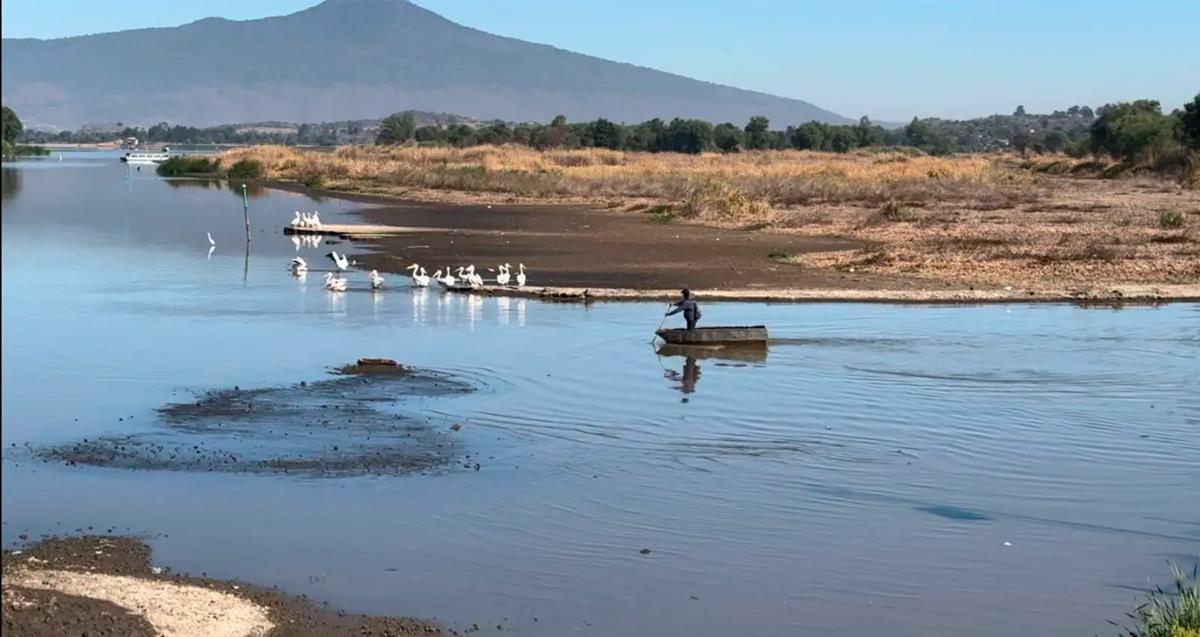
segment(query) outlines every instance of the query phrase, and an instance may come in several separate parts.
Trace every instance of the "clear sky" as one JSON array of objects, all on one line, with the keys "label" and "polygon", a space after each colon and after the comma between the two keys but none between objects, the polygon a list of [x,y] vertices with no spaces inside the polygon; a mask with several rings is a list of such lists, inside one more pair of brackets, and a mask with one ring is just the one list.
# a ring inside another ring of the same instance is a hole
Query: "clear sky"
[{"label": "clear sky", "polygon": [[[1200,0],[446,0],[416,0],[420,4],[456,22],[490,32],[711,81],[805,100],[847,116],[901,121],[920,116],[967,117],[1010,111],[1019,103],[1031,112],[1147,97],[1160,100],[1169,111],[1200,92]],[[307,0],[3,0],[3,36],[50,38],[142,27],[175,25],[214,15],[238,20],[290,13],[317,3]]]}]

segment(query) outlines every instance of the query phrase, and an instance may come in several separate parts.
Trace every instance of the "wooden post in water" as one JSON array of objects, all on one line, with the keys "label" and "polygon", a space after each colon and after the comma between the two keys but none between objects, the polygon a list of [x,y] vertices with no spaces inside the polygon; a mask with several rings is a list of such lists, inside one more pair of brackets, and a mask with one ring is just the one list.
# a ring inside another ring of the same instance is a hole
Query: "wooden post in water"
[{"label": "wooden post in water", "polygon": [[248,212],[248,208],[247,185],[243,183],[241,187],[242,189],[244,209],[244,213],[246,236],[247,243],[251,242],[251,227]]}]

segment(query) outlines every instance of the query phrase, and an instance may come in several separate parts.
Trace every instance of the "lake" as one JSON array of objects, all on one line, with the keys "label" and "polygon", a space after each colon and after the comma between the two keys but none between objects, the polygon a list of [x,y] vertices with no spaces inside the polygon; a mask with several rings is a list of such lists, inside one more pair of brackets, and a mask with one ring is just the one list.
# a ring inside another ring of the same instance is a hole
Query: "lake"
[{"label": "lake", "polygon": [[[325,269],[330,248],[360,254],[364,244],[297,245],[280,231],[297,210],[319,209],[323,222],[352,221],[359,204],[254,188],[248,195],[253,238],[247,251],[240,189],[217,182],[169,181],[120,164],[113,153],[68,153],[64,159],[3,164],[3,542],[11,547],[21,534],[112,532],[147,537],[159,565],[301,592],[349,611],[434,617],[450,628],[502,626],[519,634],[764,635],[1106,635],[1151,584],[1169,579],[1168,560],[1191,569],[1200,549],[1200,303],[1090,310],[1065,304],[950,306],[708,303],[705,324],[768,324],[776,339],[764,357],[736,360],[659,356],[648,341],[664,307],[645,303],[566,304],[413,290],[402,277],[390,276],[388,290],[372,294],[359,271],[344,295],[324,291],[318,271],[299,281],[286,268],[296,254]],[[401,399],[406,416],[450,435],[470,461],[416,473],[333,475],[127,469],[43,461],[37,450],[95,438],[164,436],[159,408],[211,389],[280,387],[329,379],[329,369],[364,356],[384,356],[445,374],[472,387],[471,393]]]}]

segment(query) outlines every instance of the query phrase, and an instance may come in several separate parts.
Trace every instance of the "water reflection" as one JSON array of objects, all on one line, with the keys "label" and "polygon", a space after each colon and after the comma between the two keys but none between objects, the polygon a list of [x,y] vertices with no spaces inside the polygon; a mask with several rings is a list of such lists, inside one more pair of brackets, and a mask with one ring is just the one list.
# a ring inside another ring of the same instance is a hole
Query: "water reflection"
[{"label": "water reflection", "polygon": [[22,172],[16,168],[4,167],[0,173],[2,176],[2,199],[7,200],[16,197],[20,192],[22,185]]},{"label": "water reflection", "polygon": [[686,356],[682,371],[676,371],[672,369],[664,369],[664,377],[674,383],[679,383],[674,387],[685,394],[690,394],[696,391],[695,387],[700,377],[700,367],[695,358],[691,356]]},{"label": "water reflection", "polygon": [[[190,178],[169,178],[160,180],[172,188],[177,189],[225,190],[240,200],[242,196],[242,183],[218,179]],[[245,184],[247,197],[251,199],[257,199],[269,196],[271,191],[261,185]],[[319,203],[321,199],[312,196],[313,200]]]}]

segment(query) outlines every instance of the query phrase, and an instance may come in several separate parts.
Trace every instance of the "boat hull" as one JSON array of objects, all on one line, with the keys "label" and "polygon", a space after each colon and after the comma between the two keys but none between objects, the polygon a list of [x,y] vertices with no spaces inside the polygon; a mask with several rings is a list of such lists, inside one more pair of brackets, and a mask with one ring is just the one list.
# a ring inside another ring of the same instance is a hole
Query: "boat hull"
[{"label": "boat hull", "polygon": [[662,340],[669,344],[680,345],[724,345],[755,346],[766,347],[768,336],[766,326],[710,327],[697,328],[692,330],[682,329],[660,329],[656,333]]}]

